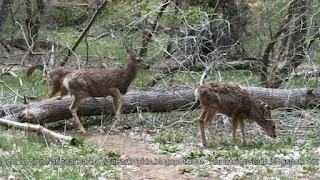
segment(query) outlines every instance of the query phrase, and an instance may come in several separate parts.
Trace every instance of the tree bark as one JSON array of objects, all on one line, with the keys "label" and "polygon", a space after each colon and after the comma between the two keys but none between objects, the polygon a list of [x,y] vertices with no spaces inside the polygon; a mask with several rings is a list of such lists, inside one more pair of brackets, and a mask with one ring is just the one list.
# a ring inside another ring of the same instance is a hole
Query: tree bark
[{"label": "tree bark", "polygon": [[[267,68],[268,68],[270,60],[269,57],[269,55],[271,51],[274,47],[279,38],[283,33],[287,34],[288,32],[288,28],[290,20],[291,21],[293,14],[292,10],[293,8],[294,3],[292,1],[289,5],[287,15],[279,29],[275,34],[275,35],[271,37],[271,39],[266,48],[263,55],[262,61],[263,65],[261,75],[261,82],[267,82],[268,76]],[[288,37],[283,37],[286,38]]]},{"label": "tree bark", "polygon": [[6,23],[10,8],[10,0],[3,0],[2,3],[0,11],[0,42],[2,38],[2,33]]},{"label": "tree bark", "polygon": [[[171,92],[160,90],[151,92],[149,91],[129,91],[124,97],[124,103],[122,111],[122,114],[141,112],[168,112],[176,110],[181,111],[193,110],[199,106],[195,101],[194,93],[194,89]],[[31,103],[27,105],[6,105],[0,106],[0,116],[4,116],[9,117],[9,114],[13,114],[16,118],[17,121],[25,121],[38,123],[42,124],[56,121],[64,119],[72,118],[68,109],[73,99],[69,97],[62,98],[64,99],[54,98],[48,99],[38,102]],[[286,107],[284,106],[302,107],[304,108],[317,105],[320,101],[320,88],[309,88],[307,87],[288,90],[286,89],[273,89],[254,87],[242,87],[245,89],[257,99],[259,99],[263,101],[273,108]],[[114,114],[113,105],[111,97],[105,98],[88,98],[82,102],[78,112],[79,116],[88,116],[104,114]]]},{"label": "tree bark", "polygon": [[167,6],[170,4],[170,1],[166,0],[164,4],[162,4],[161,8],[160,6],[160,11],[159,11],[155,20],[151,28],[151,30],[150,32],[145,35],[147,36],[143,39],[142,43],[142,47],[141,50],[139,54],[141,55],[139,56],[145,57],[147,54],[147,49],[148,51],[147,45],[148,47],[149,42],[151,42],[152,36],[153,34],[156,30],[162,15]]},{"label": "tree bark", "polygon": [[308,9],[307,8],[306,0],[296,0],[293,7],[294,14],[296,15],[295,26],[293,31],[290,35],[290,41],[288,55],[288,59],[283,67],[277,72],[275,77],[271,83],[271,88],[276,88],[280,87],[281,83],[287,80],[288,78],[288,74],[302,63],[306,56],[305,45],[305,37],[307,33],[307,19],[306,14],[305,14]]}]

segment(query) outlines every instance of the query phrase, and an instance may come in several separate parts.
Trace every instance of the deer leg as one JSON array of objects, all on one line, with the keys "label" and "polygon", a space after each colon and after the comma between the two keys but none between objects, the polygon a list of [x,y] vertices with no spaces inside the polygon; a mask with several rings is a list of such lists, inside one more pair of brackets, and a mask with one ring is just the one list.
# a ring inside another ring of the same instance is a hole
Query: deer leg
[{"label": "deer leg", "polygon": [[205,119],[205,122],[211,136],[211,137],[216,145],[220,145],[219,140],[217,139],[213,130],[212,124],[212,120],[214,117],[216,113],[215,111],[209,111],[209,113],[207,113],[207,115]]},{"label": "deer leg", "polygon": [[60,89],[60,96],[62,97],[68,95],[68,90],[66,88],[62,87]]},{"label": "deer leg", "polygon": [[236,141],[235,136],[236,131],[238,124],[238,117],[234,115],[234,117],[233,115],[231,120],[232,126],[232,142],[234,145]]},{"label": "deer leg", "polygon": [[50,89],[45,99],[48,99],[53,97],[55,93],[56,94],[59,90],[58,88],[54,88],[54,87],[50,85]]},{"label": "deer leg", "polygon": [[110,93],[113,99],[114,106],[115,112],[116,110],[115,117],[116,118],[118,118],[121,112],[123,101],[123,97],[119,90],[115,88],[114,88],[110,90]]},{"label": "deer leg", "polygon": [[73,96],[73,101],[69,108],[70,111],[73,117],[73,122],[75,122],[80,130],[83,134],[86,134],[86,132],[82,124],[81,123],[77,114],[77,111],[80,105],[82,100],[84,99],[82,98],[80,98],[76,96]]},{"label": "deer leg", "polygon": [[200,129],[201,139],[202,137],[202,142],[203,146],[204,146],[208,145],[206,144],[206,140],[204,130],[204,119],[207,113],[207,112],[204,108],[199,118],[198,119]]},{"label": "deer leg", "polygon": [[246,145],[247,143],[245,137],[244,124],[244,119],[239,119],[240,128],[242,133],[243,140],[243,144]]}]

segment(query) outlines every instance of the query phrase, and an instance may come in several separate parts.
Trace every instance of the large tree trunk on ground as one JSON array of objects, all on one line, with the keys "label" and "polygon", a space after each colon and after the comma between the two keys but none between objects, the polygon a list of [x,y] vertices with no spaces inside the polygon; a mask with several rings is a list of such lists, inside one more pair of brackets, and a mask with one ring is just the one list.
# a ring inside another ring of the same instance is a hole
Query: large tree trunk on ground
[{"label": "large tree trunk on ground", "polygon": [[[151,87],[155,86],[158,81],[174,73],[184,69],[189,69],[195,71],[202,71],[206,69],[206,68],[203,64],[199,63],[195,65],[192,66],[192,62],[187,60],[180,63],[182,64],[180,64],[176,61],[172,60],[168,60],[155,66],[152,68],[158,71],[157,75],[147,84],[147,87]],[[211,69],[223,70],[227,69],[248,70],[248,69],[252,70],[257,69],[255,70],[261,69],[261,65],[258,61],[258,59],[253,59],[255,60],[249,59],[247,60],[245,59],[241,60],[222,62],[218,62],[214,64],[213,66],[214,62],[213,60]]]},{"label": "large tree trunk on ground", "polygon": [[[194,89],[187,90],[184,90],[172,92],[164,91],[156,91],[152,92],[146,91],[129,91],[124,97],[124,103],[122,112],[123,114],[127,113],[142,112],[167,112],[175,110],[185,111],[194,109],[199,106],[196,102],[195,104]],[[7,116],[8,111],[15,110],[11,113],[16,115],[17,120],[21,121],[21,120],[39,123],[41,124],[70,118],[71,115],[68,109],[72,100],[69,96],[62,99],[54,98],[45,100],[27,105],[7,105],[0,106],[0,116]],[[286,106],[303,107],[307,107],[316,105],[320,103],[320,88],[300,88],[288,90],[286,89],[273,89],[253,87],[243,87],[257,99],[260,99],[268,104],[273,108],[277,108]],[[106,98],[88,98],[83,102],[78,110],[78,115],[83,116],[99,115],[103,112],[105,114],[114,114],[112,103],[112,99],[110,97]],[[2,110],[6,108],[6,112]]]}]

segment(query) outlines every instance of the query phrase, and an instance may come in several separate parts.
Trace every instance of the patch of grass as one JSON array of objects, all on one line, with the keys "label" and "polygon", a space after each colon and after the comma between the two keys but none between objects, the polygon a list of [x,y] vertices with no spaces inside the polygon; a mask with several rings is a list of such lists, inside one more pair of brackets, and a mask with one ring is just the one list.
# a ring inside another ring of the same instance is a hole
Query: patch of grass
[{"label": "patch of grass", "polygon": [[266,168],[266,169],[268,173],[273,173],[273,169],[268,167],[267,165]]},{"label": "patch of grass", "polygon": [[181,174],[191,173],[193,170],[193,168],[191,167],[183,167],[185,168],[180,168],[179,171],[180,175]]},{"label": "patch of grass", "polygon": [[163,145],[165,146],[161,146],[160,149],[165,152],[174,153],[178,152],[180,149],[177,145],[169,146]]},{"label": "patch of grass", "polygon": [[262,147],[264,143],[261,141],[259,142],[252,142],[247,145],[247,148],[250,150],[257,149],[261,149],[261,147]]},{"label": "patch of grass", "polygon": [[198,177],[210,177],[210,174],[207,170],[203,170],[198,173]]},{"label": "patch of grass", "polygon": [[304,148],[313,148],[320,147],[320,140],[318,139],[310,139],[303,141],[300,145],[299,143],[299,147]]},{"label": "patch of grass", "polygon": [[9,142],[8,141],[5,137],[0,137],[0,149],[4,151],[8,151],[13,149],[13,143]]},{"label": "patch of grass", "polygon": [[[26,96],[30,97],[35,96],[39,98],[39,99],[43,99],[46,95],[48,91],[48,87],[47,82],[43,81],[42,80],[42,71],[36,70],[28,79],[25,75],[26,71],[22,70],[23,71],[13,71],[20,77],[16,78],[11,76],[3,76],[1,80],[6,83],[9,87],[22,96]],[[2,84],[0,84],[0,87],[2,87],[5,93],[9,93],[12,94],[12,93],[9,88]],[[23,102],[23,99],[18,98],[18,102]]]},{"label": "patch of grass", "polygon": [[186,158],[190,159],[194,159],[199,158],[205,156],[205,155],[202,151],[196,152],[190,151],[192,152],[189,152],[186,156]]},{"label": "patch of grass", "polygon": [[232,143],[231,140],[221,140],[220,142],[220,146],[221,145],[225,147],[232,147]]},{"label": "patch of grass", "polygon": [[[11,174],[17,177],[33,179],[59,179],[62,177],[65,179],[96,179],[102,176],[106,172],[110,172],[110,178],[114,172],[113,165],[106,164],[104,160],[109,160],[120,157],[120,156],[112,152],[102,151],[98,151],[97,145],[88,144],[84,144],[80,146],[73,146],[63,142],[61,143],[50,139],[46,139],[42,136],[39,136],[33,133],[18,131],[17,129],[15,137],[11,141],[5,140],[5,137],[0,137],[1,143],[8,144],[16,144],[16,148],[13,152],[11,147],[7,147],[8,155],[0,154],[0,160],[7,159],[17,162],[15,163],[3,165],[6,167],[0,169],[0,174]],[[83,166],[87,167],[85,171],[83,171]],[[22,136],[18,135],[20,134],[25,134]]]},{"label": "patch of grass", "polygon": [[293,141],[292,138],[288,137],[290,138],[288,138],[284,141],[285,145],[293,145]]},{"label": "patch of grass", "polygon": [[160,143],[165,144],[167,143],[167,140],[165,136],[164,137],[164,133],[160,132],[162,133],[159,133],[154,136],[154,140],[156,143]]},{"label": "patch of grass", "polygon": [[182,142],[184,138],[184,134],[183,133],[181,130],[177,129],[176,131],[175,129],[175,135],[174,140],[177,144],[178,143]]},{"label": "patch of grass", "polygon": [[284,155],[287,155],[288,154],[288,150],[286,149],[280,149],[279,152]]},{"label": "patch of grass", "polygon": [[303,166],[303,170],[305,171],[316,172],[319,170],[319,166],[310,165],[308,166]]},{"label": "patch of grass", "polygon": [[301,160],[316,160],[314,161],[320,160],[320,157],[317,153],[313,152],[307,152],[309,153],[301,154]]},{"label": "patch of grass", "polygon": [[154,136],[154,140],[155,142],[164,144],[171,143],[179,143],[183,141],[183,134],[181,130],[176,129],[176,130],[163,131],[159,133]]}]

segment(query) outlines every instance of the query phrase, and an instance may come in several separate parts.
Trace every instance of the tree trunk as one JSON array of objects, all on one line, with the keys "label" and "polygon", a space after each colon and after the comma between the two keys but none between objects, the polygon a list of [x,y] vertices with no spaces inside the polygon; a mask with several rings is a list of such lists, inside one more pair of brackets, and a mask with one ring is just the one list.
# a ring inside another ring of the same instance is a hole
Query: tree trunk
[{"label": "tree trunk", "polygon": [[160,8],[160,11],[159,11],[155,20],[151,28],[151,31],[147,32],[149,33],[144,33],[146,34],[146,38],[145,36],[142,42],[142,46],[141,50],[139,54],[141,55],[139,56],[145,57],[147,54],[148,47],[147,47],[149,43],[150,43],[152,39],[152,35],[153,35],[157,28],[162,15],[167,6],[170,4],[170,1],[166,0]]},{"label": "tree trunk", "polygon": [[[150,92],[148,91],[129,91],[124,97],[124,103],[122,111],[122,114],[140,112],[168,112],[176,110],[181,111],[185,111],[194,109],[198,107],[198,103],[195,103],[194,89],[188,89],[190,90],[185,90],[170,92],[162,90]],[[31,103],[27,105],[6,105],[0,106],[0,116],[7,116],[4,118],[8,118],[9,114],[14,114],[16,120],[34,122],[42,124],[70,118],[71,115],[68,109],[72,101],[71,97],[66,97],[62,99],[56,98],[47,99],[39,102]],[[260,99],[269,105],[273,108],[277,108],[286,106],[303,107],[308,107],[317,105],[320,101],[320,88],[300,88],[288,90],[286,89],[273,89],[253,87],[243,87],[257,99]],[[81,116],[88,116],[104,114],[114,114],[113,105],[111,97],[105,98],[88,98],[84,100],[78,110],[78,114]]]},{"label": "tree trunk", "polygon": [[[263,65],[261,75],[261,82],[265,83],[266,81],[267,83],[268,75],[267,69],[269,66],[269,61],[270,63],[269,55],[281,35],[281,34],[285,33],[286,35],[288,32],[288,27],[293,15],[293,11],[292,11],[294,3],[292,1],[289,5],[288,9],[288,13],[279,29],[275,34],[275,35],[271,37],[271,39],[266,48],[264,52],[262,61]],[[286,38],[288,37],[283,37]]]},{"label": "tree trunk", "polygon": [[3,0],[2,3],[2,5],[0,11],[0,42],[2,38],[2,33],[6,23],[10,8],[10,0]]},{"label": "tree trunk", "polygon": [[304,47],[305,41],[305,37],[307,33],[307,18],[305,14],[308,9],[307,10],[306,0],[296,0],[295,4],[294,2],[293,10],[296,16],[295,25],[294,29],[292,33],[290,33],[290,42],[289,46],[288,59],[283,67],[277,72],[275,77],[271,83],[271,88],[276,88],[280,87],[281,83],[287,80],[288,78],[288,74],[302,63],[306,56],[305,45]]}]

